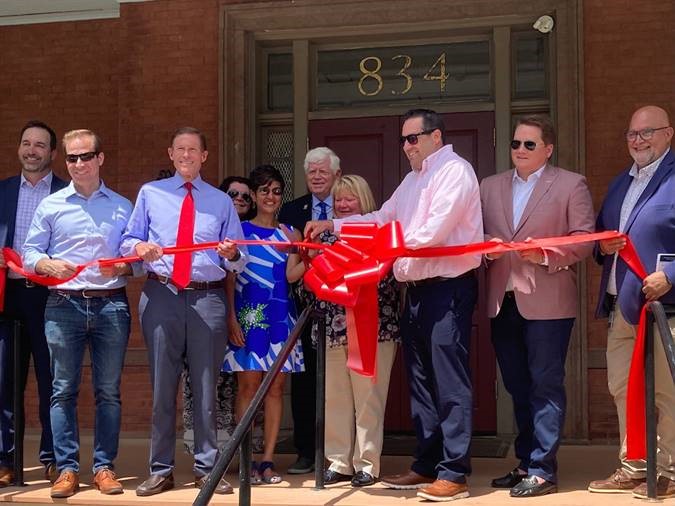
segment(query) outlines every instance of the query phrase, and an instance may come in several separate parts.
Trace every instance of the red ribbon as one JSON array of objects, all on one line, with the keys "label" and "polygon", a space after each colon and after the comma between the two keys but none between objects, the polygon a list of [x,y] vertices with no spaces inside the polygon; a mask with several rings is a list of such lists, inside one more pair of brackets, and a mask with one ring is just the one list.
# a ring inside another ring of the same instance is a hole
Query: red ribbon
[{"label": "red ribbon", "polygon": [[[643,280],[647,274],[628,236],[613,231],[538,239],[522,242],[499,243],[491,241],[464,245],[425,248],[414,250],[405,247],[402,230],[399,222],[393,222],[379,228],[375,223],[349,223],[343,225],[340,240],[331,245],[300,242],[245,240],[232,241],[239,245],[265,244],[285,247],[294,246],[324,250],[323,254],[315,257],[304,276],[304,284],[321,299],[345,306],[348,325],[348,367],[369,377],[375,377],[379,309],[378,311],[377,284],[390,270],[396,258],[405,257],[427,258],[431,257],[499,253],[537,248],[556,251],[556,247],[620,237],[625,238],[628,244],[618,253],[633,272]],[[646,306],[642,307],[629,376],[627,398],[627,459],[640,459],[646,456],[645,440],[644,349],[646,318]],[[72,279],[84,269],[95,264],[102,266],[139,261],[138,256],[96,260],[76,267],[76,275],[66,280],[26,273],[23,269],[19,255],[9,248],[2,248],[8,268],[35,282],[48,286],[58,285]],[[213,242],[180,247],[163,248],[163,253],[170,254],[215,249],[219,243]],[[4,297],[4,276],[0,276],[0,304]]]}]

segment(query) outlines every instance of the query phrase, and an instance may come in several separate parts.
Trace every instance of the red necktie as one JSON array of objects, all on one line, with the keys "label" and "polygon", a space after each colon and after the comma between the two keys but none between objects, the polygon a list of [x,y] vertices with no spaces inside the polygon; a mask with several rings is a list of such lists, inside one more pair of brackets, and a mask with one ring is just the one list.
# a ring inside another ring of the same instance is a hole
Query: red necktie
[{"label": "red necktie", "polygon": [[[187,191],[187,193],[183,201],[180,214],[176,242],[176,246],[185,246],[193,244],[194,229],[195,211],[194,202],[192,194],[192,183],[187,181],[184,185]],[[172,279],[175,285],[182,289],[186,287],[190,281],[192,258],[192,253],[181,253],[175,255]]]}]

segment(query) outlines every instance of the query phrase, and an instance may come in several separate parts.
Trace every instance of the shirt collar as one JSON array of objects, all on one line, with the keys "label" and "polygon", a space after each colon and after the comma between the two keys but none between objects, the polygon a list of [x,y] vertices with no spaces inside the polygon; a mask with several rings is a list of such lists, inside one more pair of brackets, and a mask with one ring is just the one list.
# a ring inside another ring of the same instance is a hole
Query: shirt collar
[{"label": "shirt collar", "polygon": [[519,176],[516,169],[513,170],[513,175],[512,179],[514,182],[525,183],[529,183],[532,177],[535,183],[541,176],[547,164],[544,165],[528,176],[527,181]]},{"label": "shirt collar", "polygon": [[30,185],[28,186],[36,187],[40,185],[45,184],[49,187],[51,187],[53,176],[53,172],[49,171],[44,177],[39,180],[35,186],[31,185],[31,183],[25,177],[23,173],[21,173],[21,179],[20,183],[22,187],[25,184]]},{"label": "shirt collar", "polygon": [[[323,202],[328,205],[328,206],[331,210],[333,207],[333,199],[332,194],[329,194],[329,195]],[[312,205],[313,209],[318,207],[320,202],[322,202],[319,198],[312,194]]]},{"label": "shirt collar", "polygon": [[[172,185],[175,189],[179,189],[183,187],[186,181],[176,172],[172,177]],[[202,179],[200,173],[195,179],[191,181],[193,188],[199,190],[203,189],[203,188],[206,183]]]},{"label": "shirt collar", "polygon": [[652,177],[667,154],[670,150],[666,150],[659,158],[650,164],[646,166],[641,169],[638,169],[637,164],[634,162],[629,172],[630,177],[641,179],[645,177]]},{"label": "shirt collar", "polygon": [[[100,185],[98,189],[92,194],[90,198],[95,196],[99,193],[109,198],[113,197],[112,196],[112,190],[108,189],[103,180],[100,178]],[[74,187],[74,183],[71,181],[68,185],[64,190],[66,194],[66,198],[71,196],[76,195],[80,196]]]},{"label": "shirt collar", "polygon": [[432,164],[433,164],[436,158],[441,156],[445,152],[453,153],[453,148],[452,144],[445,144],[440,148],[436,151],[429,155],[423,160],[421,169],[420,169],[419,173],[423,172]]}]

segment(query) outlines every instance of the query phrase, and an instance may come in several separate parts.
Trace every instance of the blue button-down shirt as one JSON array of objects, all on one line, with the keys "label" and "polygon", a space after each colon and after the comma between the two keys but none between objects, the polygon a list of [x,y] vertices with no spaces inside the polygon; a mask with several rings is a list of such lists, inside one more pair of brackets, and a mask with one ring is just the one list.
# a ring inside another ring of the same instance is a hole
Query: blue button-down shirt
[{"label": "blue button-down shirt", "polygon": [[333,198],[330,194],[323,202],[319,199],[314,195],[312,195],[312,219],[317,220],[321,219],[320,217],[321,211],[321,207],[320,203],[324,202],[326,205],[326,209],[327,219],[331,219],[334,217],[333,206]]},{"label": "blue button-down shirt", "polygon": [[[129,200],[109,189],[101,182],[100,187],[88,198],[76,192],[72,181],[67,187],[44,198],[36,209],[23,249],[23,262],[27,271],[34,272],[37,262],[45,258],[59,259],[78,265],[97,259],[118,257],[121,238],[132,210],[132,205]],[[103,277],[95,265],[84,270],[73,280],[60,284],[56,288],[71,289],[111,289],[126,286],[126,277]]]},{"label": "blue button-down shirt", "polygon": [[[149,242],[165,247],[175,246],[181,207],[187,191],[182,177],[177,174],[170,178],[146,183],[141,189],[122,241],[121,251],[124,256],[135,255],[135,246],[140,242]],[[225,239],[244,239],[239,219],[229,196],[197,177],[192,183],[192,190],[195,206],[194,243],[221,241]],[[219,256],[214,249],[199,251],[192,254],[191,281],[216,281],[225,277],[225,268],[234,272],[240,272],[244,268],[246,248],[240,247],[241,257],[238,261],[228,261]],[[174,255],[165,255],[158,260],[144,265],[146,269],[159,275],[171,277],[173,270]]]}]

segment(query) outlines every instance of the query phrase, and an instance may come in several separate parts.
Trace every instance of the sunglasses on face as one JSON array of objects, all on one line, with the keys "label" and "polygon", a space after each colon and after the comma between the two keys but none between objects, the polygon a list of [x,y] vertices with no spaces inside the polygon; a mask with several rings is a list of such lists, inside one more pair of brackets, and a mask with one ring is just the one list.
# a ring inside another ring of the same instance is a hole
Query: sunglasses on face
[{"label": "sunglasses on face", "polygon": [[533,151],[537,148],[537,143],[534,141],[526,141],[512,140],[510,145],[512,150],[516,150],[520,148],[521,144],[523,144],[525,148],[529,151]]},{"label": "sunglasses on face", "polygon": [[263,195],[267,195],[271,192],[274,196],[279,196],[283,194],[283,190],[279,187],[274,187],[276,188],[271,189],[268,187],[259,187],[257,191]]},{"label": "sunglasses on face", "polygon": [[78,159],[82,161],[82,162],[86,162],[91,160],[100,153],[92,150],[92,152],[87,152],[79,154],[66,154],[65,156],[66,162],[71,163],[77,163]]},{"label": "sunglasses on face", "polygon": [[241,192],[234,190],[230,190],[226,193],[234,200],[236,198],[241,196],[242,199],[247,203],[251,203],[252,199],[249,193],[245,192]]},{"label": "sunglasses on face", "polygon": [[402,146],[407,141],[411,145],[416,145],[419,141],[418,137],[424,135],[428,135],[432,133],[435,129],[430,130],[425,130],[421,132],[400,137],[400,142]]}]

